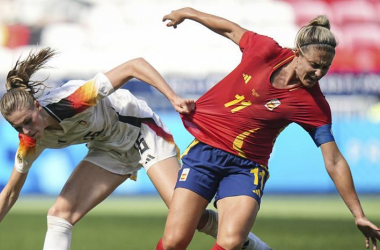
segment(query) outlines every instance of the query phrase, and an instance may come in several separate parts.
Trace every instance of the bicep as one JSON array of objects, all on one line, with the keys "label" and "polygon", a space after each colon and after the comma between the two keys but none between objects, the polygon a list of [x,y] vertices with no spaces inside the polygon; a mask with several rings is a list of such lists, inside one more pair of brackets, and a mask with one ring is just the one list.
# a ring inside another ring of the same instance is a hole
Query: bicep
[{"label": "bicep", "polygon": [[117,89],[121,87],[128,81],[133,78],[133,67],[134,61],[132,60],[127,62],[126,62],[116,67],[105,73],[105,75],[109,80],[114,89]]},{"label": "bicep", "polygon": [[236,44],[239,45],[239,43],[243,35],[247,30],[238,25],[234,23],[231,23],[230,27],[229,32],[228,32],[224,35],[231,40]]}]

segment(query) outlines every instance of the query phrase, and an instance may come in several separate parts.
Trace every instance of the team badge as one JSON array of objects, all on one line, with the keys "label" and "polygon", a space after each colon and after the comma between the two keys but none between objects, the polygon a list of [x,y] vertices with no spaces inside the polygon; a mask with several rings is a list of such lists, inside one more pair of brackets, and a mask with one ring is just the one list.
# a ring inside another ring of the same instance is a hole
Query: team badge
[{"label": "team badge", "polygon": [[16,154],[18,155],[16,156],[19,164],[22,164],[23,160],[20,154]]},{"label": "team badge", "polygon": [[187,178],[190,170],[190,168],[186,168],[182,170],[182,174],[181,174],[179,182],[180,181],[186,181]]},{"label": "team badge", "polygon": [[78,124],[84,126],[85,127],[89,127],[90,125],[90,123],[84,120],[80,120],[79,122],[78,120]]},{"label": "team badge", "polygon": [[271,111],[279,106],[281,103],[278,99],[274,99],[270,101],[264,105],[267,109]]}]

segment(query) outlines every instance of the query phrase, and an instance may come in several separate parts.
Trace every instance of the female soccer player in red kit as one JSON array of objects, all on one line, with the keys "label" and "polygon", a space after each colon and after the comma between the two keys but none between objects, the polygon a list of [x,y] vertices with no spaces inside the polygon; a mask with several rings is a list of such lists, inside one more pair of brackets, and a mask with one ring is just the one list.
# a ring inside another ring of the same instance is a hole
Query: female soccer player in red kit
[{"label": "female soccer player in red kit", "polygon": [[324,16],[319,16],[300,29],[297,36],[295,49],[282,48],[272,39],[247,30],[228,20],[189,8],[184,8],[172,12],[164,17],[164,21],[169,20],[167,26],[175,28],[186,19],[195,21],[236,43],[242,52],[242,60],[238,66],[197,101],[195,111],[187,115],[182,115],[184,126],[196,138],[182,156],[183,166],[180,172],[166,224],[164,235],[157,245],[157,249],[173,250],[186,249],[192,238],[198,221],[203,211],[214,196],[219,216],[218,240],[212,249],[241,249],[245,238],[252,228],[258,212],[266,181],[269,175],[267,163],[277,136],[291,123],[297,123],[307,131],[322,152],[326,168],[338,191],[355,218],[355,224],[364,235],[367,249],[372,241],[374,250],[380,237],[379,229],[365,217],[355,190],[348,164],[338,149],[331,131],[331,110],[320,89],[318,81],[327,73],[335,55],[336,40],[330,29],[329,20]]}]

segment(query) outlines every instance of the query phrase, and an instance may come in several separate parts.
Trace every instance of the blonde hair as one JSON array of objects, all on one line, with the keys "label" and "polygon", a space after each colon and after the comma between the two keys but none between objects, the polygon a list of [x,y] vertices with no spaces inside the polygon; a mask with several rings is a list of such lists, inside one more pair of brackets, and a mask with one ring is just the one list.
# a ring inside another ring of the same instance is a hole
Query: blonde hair
[{"label": "blonde hair", "polygon": [[311,47],[320,50],[331,52],[335,54],[335,48],[338,44],[337,40],[333,34],[330,30],[330,23],[328,19],[325,15],[320,15],[310,21],[308,25],[302,27],[298,32],[296,39],[296,48],[300,50],[303,53],[307,52]]},{"label": "blonde hair", "polygon": [[31,108],[34,102],[35,98],[35,94],[41,90],[43,91],[45,87],[44,81],[31,81],[30,79],[33,74],[39,70],[45,67],[45,63],[52,57],[56,54],[55,51],[48,47],[34,53],[31,52],[26,59],[22,61],[18,60],[12,70],[10,70],[7,76],[6,81],[6,86],[7,92],[3,96],[0,101],[0,110],[3,116],[6,117],[16,110],[24,108]]}]

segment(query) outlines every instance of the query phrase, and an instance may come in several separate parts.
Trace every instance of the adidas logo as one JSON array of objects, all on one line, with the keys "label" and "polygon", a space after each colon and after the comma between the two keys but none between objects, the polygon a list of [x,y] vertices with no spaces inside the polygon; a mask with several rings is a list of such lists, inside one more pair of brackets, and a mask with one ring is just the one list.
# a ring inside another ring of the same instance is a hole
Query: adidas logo
[{"label": "adidas logo", "polygon": [[155,159],[155,157],[150,155],[149,153],[146,159],[145,164],[146,164],[150,161],[154,159]]},{"label": "adidas logo", "polygon": [[250,75],[244,74],[243,73],[243,78],[246,85],[249,81],[250,81],[252,77]]},{"label": "adidas logo", "polygon": [[261,197],[261,193],[260,189],[257,189],[252,191],[259,196],[260,197]]}]

